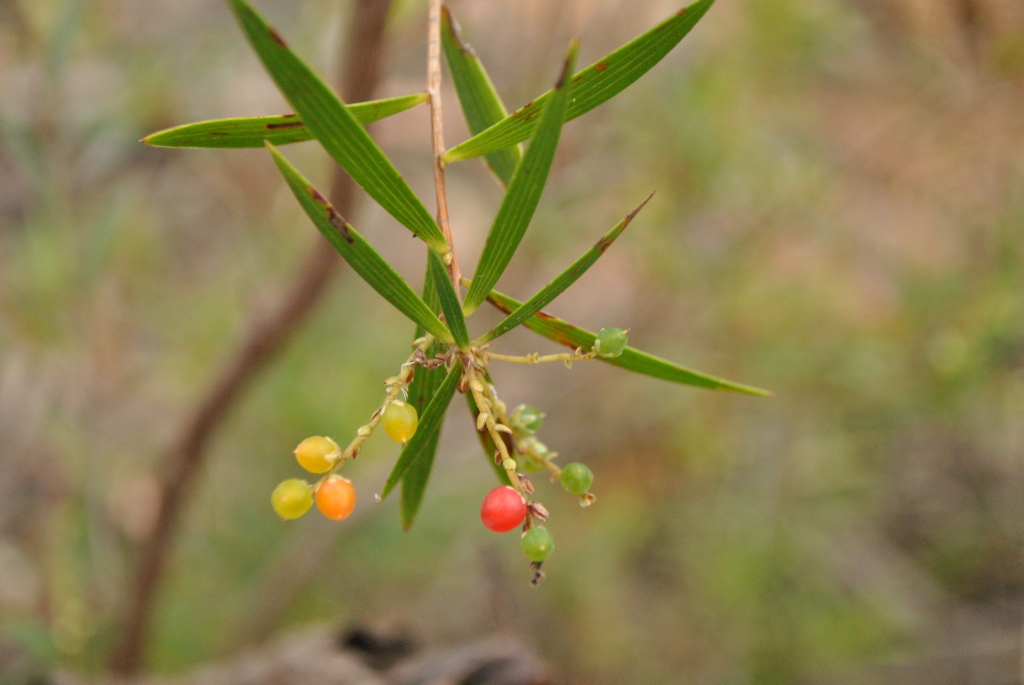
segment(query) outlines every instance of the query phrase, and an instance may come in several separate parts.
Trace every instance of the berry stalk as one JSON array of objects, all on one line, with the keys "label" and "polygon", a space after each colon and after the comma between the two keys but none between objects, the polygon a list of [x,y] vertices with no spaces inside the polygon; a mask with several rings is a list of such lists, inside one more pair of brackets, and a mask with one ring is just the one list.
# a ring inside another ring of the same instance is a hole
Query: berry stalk
[{"label": "berry stalk", "polygon": [[[499,425],[495,421],[491,410],[495,403],[492,393],[488,392],[486,386],[479,378],[474,364],[470,364],[465,367],[467,384],[479,409],[478,426],[482,421],[498,450],[501,458],[501,465],[505,470],[512,486],[525,500],[529,494],[517,472],[517,465],[514,459],[510,456],[505,442],[499,434]],[[532,528],[534,524],[532,513],[527,511],[527,527]],[[506,426],[501,423],[500,427],[506,432],[512,431]]]},{"label": "berry stalk", "polygon": [[418,358],[422,359],[426,350],[434,340],[429,334],[424,337],[414,341],[415,348],[413,353],[402,366],[399,375],[388,379],[384,383],[389,386],[385,400],[379,408],[373,413],[369,422],[357,429],[356,435],[341,453],[332,467],[317,482],[313,488],[318,487],[329,478],[337,473],[343,464],[357,456],[362,445],[373,433],[375,429],[380,423],[388,406],[398,399],[400,393],[404,391],[411,381]]}]

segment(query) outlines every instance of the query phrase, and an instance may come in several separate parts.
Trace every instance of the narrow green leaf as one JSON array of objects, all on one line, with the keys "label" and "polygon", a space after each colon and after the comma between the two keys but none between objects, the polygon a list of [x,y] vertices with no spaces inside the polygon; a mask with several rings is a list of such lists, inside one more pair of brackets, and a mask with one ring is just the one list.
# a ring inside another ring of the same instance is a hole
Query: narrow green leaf
[{"label": "narrow green leaf", "polygon": [[286,98],[312,133],[329,153],[362,188],[401,223],[439,252],[445,253],[450,249],[440,229],[427,209],[340,98],[300,59],[291,51],[278,33],[244,0],[228,0],[250,43]]},{"label": "narrow green leaf", "polygon": [[407,531],[411,530],[423,498],[432,470],[440,438],[441,429],[439,425],[437,430],[433,432],[423,447],[418,457],[413,460],[406,470],[401,482],[401,490],[400,511],[403,530]]},{"label": "narrow green leaf", "polygon": [[[618,94],[652,68],[676,46],[713,4],[714,0],[698,0],[647,32],[578,73],[573,80],[570,91],[570,104],[565,116],[567,122],[589,111]],[[489,154],[530,138],[537,125],[538,116],[548,105],[552,95],[551,90],[535,99],[500,122],[447,151],[442,157],[446,163]]]},{"label": "narrow green leaf", "polygon": [[381,499],[386,498],[403,477],[411,465],[425,454],[430,443],[436,441],[446,411],[451,402],[460,379],[462,371],[461,365],[456,363],[448,372],[441,385],[431,399],[419,420],[419,424],[416,432],[403,449],[381,493]]},{"label": "narrow green leaf", "polygon": [[[472,47],[462,39],[458,23],[447,7],[442,6],[442,41],[446,57],[467,124],[471,134],[475,135],[507,117],[508,113],[490,78]],[[520,147],[516,144],[486,155],[487,164],[506,187],[510,181],[513,173],[522,156]]]},{"label": "narrow green leaf", "polygon": [[428,250],[428,275],[433,282],[445,317],[445,321],[458,347],[463,350],[467,349],[469,345],[469,337],[460,301],[443,263],[443,258],[432,250]]},{"label": "narrow green leaf", "polygon": [[581,257],[546,286],[539,291],[525,303],[513,312],[477,342],[481,343],[488,342],[501,336],[524,322],[552,301],[580,278],[606,251],[653,196],[653,192],[635,209]]},{"label": "narrow green leaf", "polygon": [[449,342],[453,341],[452,335],[431,309],[387,262],[275,148],[268,143],[267,147],[275,163],[303,209],[323,235],[359,275],[381,295],[415,323],[439,339]]},{"label": "narrow green leaf", "polygon": [[[429,259],[428,261],[422,289],[422,299],[436,316],[440,316],[442,312],[440,299],[434,282],[431,276]],[[423,337],[427,331],[421,326],[417,324],[414,340]],[[438,350],[439,353],[444,350]]]},{"label": "narrow green leaf", "polygon": [[469,315],[484,301],[491,288],[495,285],[517,249],[529,225],[541,197],[560,137],[568,93],[568,82],[573,72],[579,42],[574,41],[571,46],[548,109],[542,119],[535,135],[516,169],[490,231],[464,304],[464,312]]},{"label": "narrow green leaf", "polygon": [[[264,141],[279,145],[301,142],[313,139],[313,134],[295,113],[286,115],[223,119],[200,122],[179,126],[154,133],[140,141],[153,147],[200,148],[254,148],[263,146]],[[428,97],[426,92],[398,97],[349,105],[350,111],[360,124],[365,125],[401,112],[427,101]]]},{"label": "narrow green leaf", "polygon": [[[423,497],[433,466],[440,434],[440,428],[436,438],[426,444],[420,457],[411,463],[401,481],[401,514],[403,529],[408,531],[412,527]],[[415,371],[413,380],[409,387],[407,401],[415,407],[419,415],[423,414],[431,398],[435,395],[445,376],[444,368],[430,369],[419,367]],[[422,298],[435,313],[440,313],[440,302],[432,280],[428,274],[424,281]],[[433,358],[444,349],[444,345],[436,341],[426,351],[427,358]],[[426,332],[418,326],[414,338],[419,339]]]},{"label": "narrow green leaf", "polygon": [[[505,470],[501,465],[495,462],[494,456],[498,449],[491,436],[488,430],[485,428],[477,432],[478,437],[488,462],[494,471],[499,481],[505,485],[512,485]],[[479,409],[471,393],[468,392],[464,394],[475,425],[479,414]]]},{"label": "narrow green leaf", "polygon": [[[678,383],[717,390],[726,390],[761,396],[772,396],[771,392],[718,378],[682,367],[627,346],[621,357],[609,359],[597,357],[602,361],[638,373]],[[574,349],[580,347],[589,351],[593,346],[597,335],[543,312],[539,312],[525,321],[524,325],[531,330],[555,342]],[[510,313],[523,305],[507,296],[492,290],[487,300],[503,312]]]}]

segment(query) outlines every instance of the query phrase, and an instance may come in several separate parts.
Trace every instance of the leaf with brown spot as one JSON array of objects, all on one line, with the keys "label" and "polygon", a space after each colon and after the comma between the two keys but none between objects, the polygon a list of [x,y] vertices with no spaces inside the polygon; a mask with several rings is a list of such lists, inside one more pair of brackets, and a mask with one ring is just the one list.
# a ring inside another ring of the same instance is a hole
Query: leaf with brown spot
[{"label": "leaf with brown spot", "polygon": [[251,45],[282,93],[311,132],[326,150],[357,184],[400,223],[423,240],[434,250],[444,254],[450,251],[450,247],[431,213],[403,179],[394,166],[335,92],[292,51],[271,37],[269,24],[246,0],[229,0],[229,4]]},{"label": "leaf with brown spot", "polygon": [[267,144],[267,148],[279,170],[301,206],[320,232],[359,275],[383,297],[411,320],[438,339],[447,342],[453,342],[452,335],[427,304],[359,233],[347,223],[328,201],[271,145]]},{"label": "leaf with brown spot", "polygon": [[[312,132],[293,114],[274,116],[222,119],[187,124],[151,134],[141,141],[145,144],[156,147],[197,148],[259,148],[267,141],[275,145],[289,144],[314,139]],[[410,95],[349,105],[349,109],[358,121],[364,125],[389,117],[426,102],[427,96],[424,92]],[[212,140],[206,136],[219,136],[218,140]]]},{"label": "leaf with brown spot", "polygon": [[[482,63],[470,45],[463,40],[458,24],[447,7],[442,6],[442,41],[447,61],[465,118],[471,134],[478,134],[509,115]],[[522,155],[520,148],[517,144],[485,155],[488,165],[506,187]]]},{"label": "leaf with brown spot", "polygon": [[[712,5],[715,0],[698,0],[637,38],[621,47],[579,73],[573,80],[569,93],[569,104],[564,119],[569,121],[591,110],[621,92],[661,61],[696,24]],[[442,158],[447,162],[458,161],[492,153],[528,139],[533,135],[537,124],[524,117],[525,106],[489,128],[447,151]],[[542,111],[551,100],[552,90],[530,102],[538,111]]]}]

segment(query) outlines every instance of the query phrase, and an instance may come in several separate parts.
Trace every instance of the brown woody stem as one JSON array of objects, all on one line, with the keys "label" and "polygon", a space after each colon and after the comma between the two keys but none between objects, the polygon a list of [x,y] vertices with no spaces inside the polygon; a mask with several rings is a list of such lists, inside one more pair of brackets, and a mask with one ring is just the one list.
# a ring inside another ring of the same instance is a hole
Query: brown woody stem
[{"label": "brown woody stem", "polygon": [[441,0],[429,0],[428,21],[428,49],[427,90],[430,106],[433,161],[438,223],[451,251],[444,255],[445,266],[456,292],[460,293],[461,272],[458,265],[450,224],[446,192],[445,167],[442,157],[445,151],[441,86],[442,79],[441,62]]}]

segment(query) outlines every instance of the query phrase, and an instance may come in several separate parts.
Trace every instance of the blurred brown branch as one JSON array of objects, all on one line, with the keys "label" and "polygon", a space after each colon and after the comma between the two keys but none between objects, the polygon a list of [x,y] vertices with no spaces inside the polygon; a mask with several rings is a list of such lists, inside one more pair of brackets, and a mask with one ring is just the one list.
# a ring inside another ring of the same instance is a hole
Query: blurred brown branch
[{"label": "blurred brown branch", "polygon": [[[179,438],[172,444],[163,461],[167,471],[158,518],[153,532],[140,551],[134,586],[122,624],[122,642],[113,652],[108,665],[120,674],[132,674],[139,671],[148,634],[147,625],[175,529],[188,496],[204,463],[211,437],[253,379],[281,350],[308,315],[323,298],[338,263],[338,257],[326,241],[319,240],[307,258],[278,310],[252,325],[251,330],[208,393],[197,405]],[[341,65],[339,89],[345,101],[370,100],[379,82],[385,31],[391,0],[356,0],[349,29],[347,49]],[[356,185],[339,167],[332,182],[331,202],[343,215],[351,216],[356,202]]]}]

